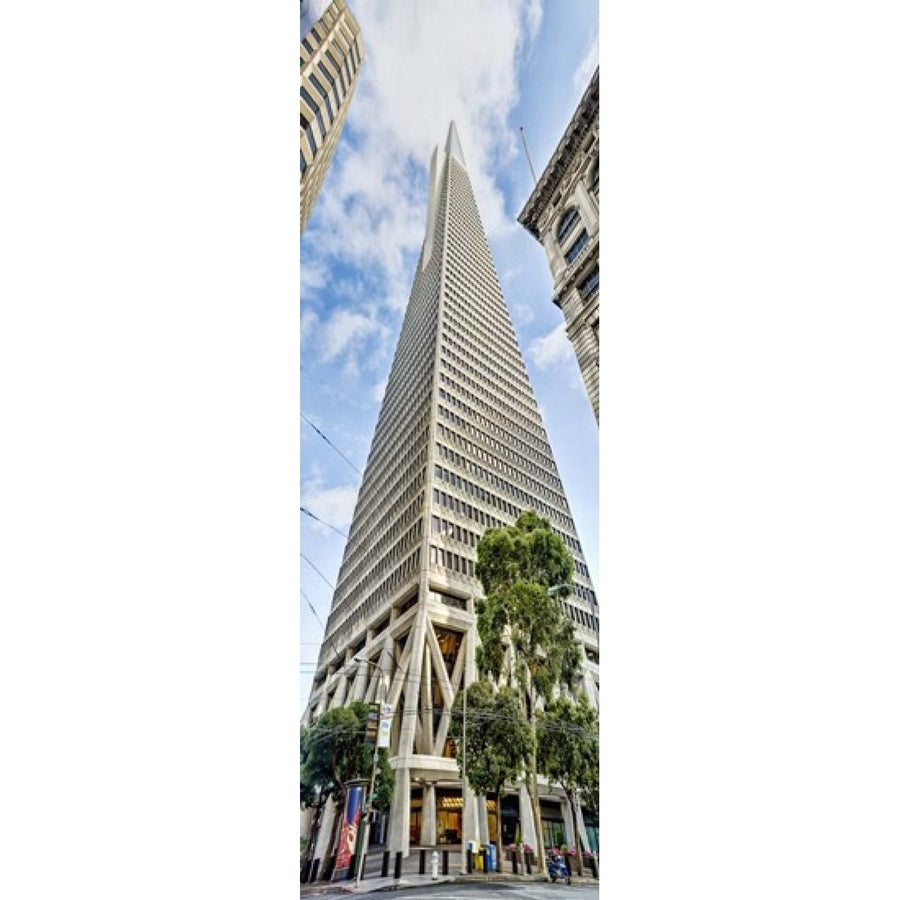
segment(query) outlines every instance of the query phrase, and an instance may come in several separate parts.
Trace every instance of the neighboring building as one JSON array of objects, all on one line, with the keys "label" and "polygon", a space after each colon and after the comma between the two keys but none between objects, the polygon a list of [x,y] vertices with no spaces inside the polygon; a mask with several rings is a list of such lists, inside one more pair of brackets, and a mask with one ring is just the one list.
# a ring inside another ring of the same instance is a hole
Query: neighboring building
[{"label": "neighboring building", "polygon": [[573,345],[588,396],[598,420],[599,384],[599,225],[598,221],[599,165],[599,70],[597,70],[565,132],[520,215],[518,221],[545,247],[554,283],[553,302],[562,309],[569,339]]},{"label": "neighboring building", "polygon": [[304,230],[334,154],[358,79],[365,53],[359,26],[343,0],[333,0],[314,22],[314,16],[324,4],[301,0],[300,87],[300,168],[301,172],[300,209],[300,228]]},{"label": "neighboring building", "polygon": [[[475,798],[468,788],[463,796],[460,773],[448,735],[452,705],[461,686],[475,681],[476,601],[482,594],[475,570],[477,544],[485,529],[513,524],[521,513],[532,508],[548,520],[570,549],[575,561],[574,589],[563,604],[583,651],[583,689],[596,707],[599,682],[597,604],[573,520],[502,293],[470,183],[455,126],[451,123],[445,147],[432,155],[425,238],[354,513],[304,721],[311,724],[328,710],[357,700],[389,702],[393,710],[390,744],[396,789],[390,815],[373,828],[375,846],[408,854],[410,845],[460,847],[461,839],[487,841],[487,821],[500,813],[504,844],[517,837],[536,847],[535,829],[524,786],[509,789],[497,811],[494,799]],[[544,840],[572,839],[577,820],[585,847],[597,847],[596,830],[543,783]],[[314,854],[323,857],[337,810],[332,803],[326,810]]]}]

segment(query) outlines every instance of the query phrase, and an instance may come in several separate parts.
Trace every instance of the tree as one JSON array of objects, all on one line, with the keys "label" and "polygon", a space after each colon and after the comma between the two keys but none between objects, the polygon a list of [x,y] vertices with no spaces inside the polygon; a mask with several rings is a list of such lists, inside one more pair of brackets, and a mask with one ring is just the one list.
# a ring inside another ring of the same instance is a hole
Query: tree
[{"label": "tree", "polygon": [[457,760],[461,762],[463,751],[466,756],[466,779],[477,794],[485,796],[492,791],[496,797],[496,839],[498,872],[502,872],[501,803],[502,792],[506,784],[518,778],[532,752],[533,737],[515,693],[507,686],[496,691],[487,681],[480,680],[466,688],[466,733],[464,742],[461,711],[462,693],[455,699],[450,731],[456,750]]},{"label": "tree", "polygon": [[479,543],[476,573],[483,585],[485,598],[477,603],[478,631],[481,642],[476,657],[479,670],[499,684],[507,684],[514,688],[532,736],[532,752],[526,766],[526,782],[537,833],[538,862],[541,869],[546,870],[537,782],[536,740],[536,714],[540,702],[549,700],[561,685],[572,689],[580,672],[581,654],[574,636],[574,625],[563,613],[559,597],[549,593],[549,588],[569,585],[574,569],[572,557],[561,538],[553,531],[548,521],[530,511],[522,514],[514,525],[501,529],[489,529]]},{"label": "tree", "polygon": [[[369,704],[357,700],[348,707],[335,708],[327,712],[310,728],[301,728],[300,754],[301,794],[301,807],[314,807],[316,811],[306,855],[313,852],[322,811],[328,799],[333,798],[340,808],[349,781],[372,778],[373,747],[364,744],[363,740]],[[378,751],[378,773],[376,777],[373,808],[382,812],[389,810],[394,787],[394,773],[388,762],[388,752],[381,747]],[[334,843],[341,817],[337,815],[328,846]]]},{"label": "tree", "polygon": [[[579,794],[583,794],[588,808],[594,809],[597,801],[599,773],[599,746],[597,714],[590,706],[584,694],[580,693],[576,703],[565,697],[558,697],[549,701],[537,717],[537,762],[541,772],[560,785],[566,796],[575,817],[579,801]],[[575,841],[576,859],[581,872],[581,849],[576,820],[575,827]]]}]

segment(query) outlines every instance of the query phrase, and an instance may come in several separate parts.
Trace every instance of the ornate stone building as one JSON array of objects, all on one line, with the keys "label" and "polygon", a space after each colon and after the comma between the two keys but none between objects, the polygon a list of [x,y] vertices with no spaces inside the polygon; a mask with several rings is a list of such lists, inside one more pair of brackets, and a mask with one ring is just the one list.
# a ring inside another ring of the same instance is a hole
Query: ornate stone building
[{"label": "ornate stone building", "polygon": [[334,154],[358,79],[365,52],[359,26],[343,0],[333,0],[314,22],[314,17],[323,4],[301,0],[300,87],[300,210],[300,228],[304,230]]},{"label": "ornate stone building", "polygon": [[598,419],[599,369],[599,223],[598,219],[599,165],[598,123],[599,73],[597,69],[564,134],[517,220],[545,247],[554,283],[553,301],[563,312],[567,334],[573,346],[588,396]]},{"label": "ornate stone building", "polygon": [[[460,847],[463,839],[487,841],[499,815],[505,844],[516,836],[536,847],[538,838],[524,786],[510,788],[499,805],[464,790],[449,733],[452,706],[460,688],[475,681],[476,601],[482,594],[475,572],[476,546],[485,529],[513,524],[521,513],[532,508],[548,520],[573,553],[575,563],[574,586],[561,605],[573,622],[583,656],[583,689],[596,707],[599,679],[597,603],[569,507],[502,293],[472,190],[455,126],[451,124],[445,146],[432,155],[425,237],[345,549],[304,723],[311,724],[328,710],[359,700],[390,704],[390,754],[396,787],[389,817],[374,826],[374,845],[408,854],[411,845]],[[542,785],[542,815],[546,815],[544,841],[572,840],[577,823],[585,847],[596,847],[596,833],[545,781]],[[337,810],[332,803],[326,810],[315,855],[323,857]]]}]

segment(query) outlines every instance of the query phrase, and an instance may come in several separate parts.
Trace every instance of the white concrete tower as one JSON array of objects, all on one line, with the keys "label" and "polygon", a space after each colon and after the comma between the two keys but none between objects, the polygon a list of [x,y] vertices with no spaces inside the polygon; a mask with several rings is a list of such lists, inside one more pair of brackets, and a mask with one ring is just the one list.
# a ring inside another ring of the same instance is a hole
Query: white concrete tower
[{"label": "white concrete tower", "polygon": [[[461,687],[475,680],[475,601],[481,590],[475,575],[476,545],[485,529],[514,523],[521,513],[532,508],[549,520],[575,558],[575,590],[564,603],[584,652],[584,691],[596,706],[598,679],[598,608],[575,528],[500,286],[470,183],[456,126],[451,123],[445,144],[432,155],[425,237],[343,558],[305,722],[312,723],[327,710],[358,699],[389,702],[394,710],[390,749],[396,788],[383,848],[408,852],[411,845],[459,847],[461,838],[487,840],[487,821],[500,814],[504,834],[536,845],[537,838],[524,792],[513,786],[497,810],[493,802],[462,794],[460,773],[448,735],[452,704]],[[572,831],[557,794],[544,785],[549,823]]]}]

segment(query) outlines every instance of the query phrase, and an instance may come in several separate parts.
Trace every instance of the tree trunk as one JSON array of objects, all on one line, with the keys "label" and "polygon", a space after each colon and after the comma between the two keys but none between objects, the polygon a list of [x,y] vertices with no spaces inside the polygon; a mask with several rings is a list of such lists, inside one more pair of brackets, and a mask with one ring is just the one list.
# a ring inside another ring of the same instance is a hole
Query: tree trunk
[{"label": "tree trunk", "polygon": [[[537,781],[536,743],[534,743],[531,758],[531,771],[528,778],[529,788],[529,795],[531,800],[536,836],[537,865],[539,874],[547,875],[546,858],[543,843],[542,821],[540,811],[540,804]],[[533,736],[536,736],[536,728],[533,721],[531,727]]]}]

